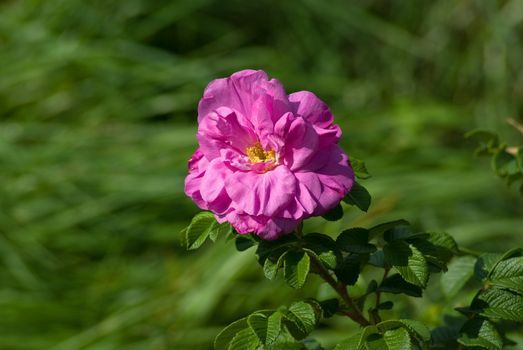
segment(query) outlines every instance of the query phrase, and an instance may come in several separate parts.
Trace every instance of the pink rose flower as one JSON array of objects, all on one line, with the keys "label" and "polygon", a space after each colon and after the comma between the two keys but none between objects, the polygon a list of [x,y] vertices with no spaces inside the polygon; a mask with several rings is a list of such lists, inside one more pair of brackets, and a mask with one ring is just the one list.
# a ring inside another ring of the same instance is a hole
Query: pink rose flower
[{"label": "pink rose flower", "polygon": [[227,221],[241,234],[254,233],[266,240],[275,239],[294,230],[303,219],[313,216],[322,215],[337,205],[350,189],[354,181],[354,175],[347,156],[337,144],[342,130],[333,123],[333,117],[327,105],[311,92],[301,91],[287,95],[281,83],[274,79],[269,80],[264,71],[245,70],[235,73],[228,78],[214,80],[207,86],[198,107],[198,126],[197,138],[200,146],[189,162],[189,174],[185,181],[185,192],[202,209],[212,211],[220,223]]}]

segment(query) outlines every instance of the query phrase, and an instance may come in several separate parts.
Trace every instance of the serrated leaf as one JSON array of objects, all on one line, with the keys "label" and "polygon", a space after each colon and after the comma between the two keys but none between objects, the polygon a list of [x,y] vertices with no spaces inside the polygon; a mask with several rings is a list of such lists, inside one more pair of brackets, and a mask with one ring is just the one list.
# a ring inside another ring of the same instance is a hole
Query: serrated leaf
[{"label": "serrated leaf", "polygon": [[441,276],[441,287],[443,292],[447,298],[451,298],[456,295],[471,278],[474,274],[474,266],[476,262],[476,258],[469,256],[462,256],[454,259],[448,266],[448,271]]},{"label": "serrated leaf", "polygon": [[364,349],[364,345],[366,340],[368,336],[372,334],[376,334],[379,332],[376,326],[366,326],[363,330],[343,340],[338,344],[336,346],[333,350],[359,350]]},{"label": "serrated leaf", "polygon": [[336,221],[340,220],[343,216],[344,213],[343,210],[342,206],[338,203],[335,207],[323,215],[322,216],[325,220],[330,221]]},{"label": "serrated leaf", "polygon": [[218,237],[221,236],[225,236],[229,235],[233,232],[233,228],[230,224],[226,222],[221,224],[216,221],[211,228],[209,232],[209,237],[214,243]]},{"label": "serrated leaf", "polygon": [[474,270],[476,276],[479,280],[483,280],[487,278],[493,270],[496,264],[502,259],[503,255],[495,253],[483,253],[477,260],[475,265]]},{"label": "serrated leaf", "polygon": [[275,312],[267,318],[267,325],[266,340],[265,344],[269,345],[275,342],[279,335],[281,331],[281,321],[283,316],[281,312],[277,311]]},{"label": "serrated leaf", "polygon": [[309,255],[304,252],[288,251],[283,258],[284,270],[284,277],[286,281],[291,287],[296,288],[301,288],[305,282],[310,269],[310,260]]},{"label": "serrated leaf", "polygon": [[317,317],[314,307],[310,304],[305,302],[296,302],[291,305],[288,309],[289,313],[293,314],[301,324],[304,330],[309,334],[314,328],[316,323]]},{"label": "serrated leaf", "polygon": [[496,286],[501,287],[507,288],[520,293],[521,295],[523,292],[523,257],[517,257],[509,258],[498,263],[493,270],[489,278],[492,284]]},{"label": "serrated leaf", "polygon": [[387,293],[400,294],[404,294],[415,297],[422,297],[422,289],[415,285],[407,282],[398,274],[394,274],[385,279],[378,288],[378,291]]},{"label": "serrated leaf", "polygon": [[253,313],[247,318],[247,322],[250,327],[254,332],[262,344],[265,344],[267,336],[267,316],[264,315],[259,313]]},{"label": "serrated leaf", "polygon": [[339,300],[336,298],[326,300],[322,301],[319,303],[322,310],[323,317],[325,318],[329,318],[336,314],[338,310],[339,306]]},{"label": "serrated leaf", "polygon": [[452,236],[445,232],[429,232],[429,234],[428,241],[437,246],[445,249],[452,253],[457,253],[458,251],[458,246],[456,242]]},{"label": "serrated leaf", "polygon": [[250,235],[246,235],[244,234],[242,235],[237,235],[235,242],[236,249],[239,251],[244,251],[256,245],[257,244],[256,240]]},{"label": "serrated leaf", "polygon": [[483,129],[475,129],[470,131],[469,131],[465,134],[465,138],[475,140],[481,142],[489,142],[498,138],[497,134],[489,130]]},{"label": "serrated leaf", "polygon": [[248,328],[247,318],[243,318],[232,323],[226,327],[215,337],[214,344],[214,350],[227,350],[229,345],[229,344],[236,334],[242,330]]},{"label": "serrated leaf", "polygon": [[516,158],[512,155],[508,153],[503,149],[499,149],[494,155],[492,159],[492,166],[494,170],[498,176],[503,177],[520,172],[519,171],[519,167]]},{"label": "serrated leaf", "polygon": [[359,179],[367,179],[371,177],[371,176],[366,167],[365,163],[361,160],[351,157],[350,162],[352,168],[356,177]]},{"label": "serrated leaf", "polygon": [[316,324],[317,318],[316,312],[313,306],[308,303],[304,302],[296,302],[291,305],[283,315],[286,321],[286,326],[289,331],[296,339],[301,339],[308,335],[314,328]]},{"label": "serrated leaf", "polygon": [[387,320],[382,322],[377,325],[378,329],[382,331],[395,329],[401,327],[405,328],[413,337],[417,339],[421,342],[426,342],[430,341],[431,337],[430,329],[425,325],[419,321],[408,319],[400,319],[398,320]]},{"label": "serrated leaf", "polygon": [[260,264],[263,265],[265,261],[269,256],[271,259],[276,260],[290,248],[295,246],[297,242],[297,237],[294,235],[285,235],[274,241],[261,240],[258,245],[256,251],[256,255]]},{"label": "serrated leaf", "polygon": [[397,240],[404,240],[418,238],[424,238],[424,239],[429,237],[429,233],[419,232],[414,232],[410,226],[396,226],[391,228],[384,232],[383,236],[386,242],[391,242]]},{"label": "serrated leaf", "polygon": [[342,250],[346,252],[359,253],[372,253],[376,251],[376,246],[372,244],[368,243],[369,239],[369,230],[362,228],[352,228],[342,232],[337,238],[336,241],[337,246]]},{"label": "serrated leaf", "polygon": [[335,273],[338,280],[347,285],[354,285],[357,281],[360,273],[361,267],[368,259],[368,255],[350,254],[343,258],[343,260],[338,265],[335,270]]},{"label": "serrated leaf", "polygon": [[303,241],[305,242],[304,247],[314,254],[327,268],[334,269],[336,266],[337,260],[341,257],[341,253],[337,247],[335,241],[329,236],[323,234],[317,233],[312,233],[304,236]]},{"label": "serrated leaf", "polygon": [[371,239],[384,234],[387,230],[391,229],[398,226],[410,226],[409,222],[405,220],[401,219],[397,220],[396,220],[379,224],[369,229],[369,239]]},{"label": "serrated leaf", "polygon": [[408,242],[413,244],[423,255],[431,267],[431,271],[439,272],[440,270],[447,271],[447,264],[454,255],[455,247],[457,248],[453,239],[449,236],[442,233],[432,233],[427,237],[416,237],[412,239],[407,239]]},{"label": "serrated leaf", "polygon": [[229,345],[228,350],[256,350],[260,344],[260,341],[254,331],[250,328],[246,328],[238,332],[231,341]]},{"label": "serrated leaf", "polygon": [[289,332],[281,331],[277,339],[270,345],[268,345],[262,348],[264,350],[306,350],[305,346],[300,342],[295,339]]},{"label": "serrated leaf", "polygon": [[402,241],[393,241],[385,246],[383,250],[385,255],[385,261],[396,269],[406,281],[423,288],[425,287],[428,281],[429,273],[427,262],[422,253],[411,244],[409,245]]},{"label": "serrated leaf", "polygon": [[507,290],[496,288],[491,288],[479,294],[476,300],[475,299],[470,307],[474,310],[478,310],[484,316],[492,318],[497,318],[519,322],[523,322],[523,296],[519,295]]},{"label": "serrated leaf", "polygon": [[377,309],[382,310],[391,310],[393,308],[394,304],[392,301],[387,301],[380,303],[377,307]]},{"label": "serrated leaf", "polygon": [[209,212],[200,212],[194,216],[189,225],[184,232],[184,243],[187,250],[193,250],[199,248],[205,241],[207,239],[214,224],[217,223],[215,218],[213,214]]},{"label": "serrated leaf", "polygon": [[410,336],[407,330],[403,328],[399,328],[392,330],[386,331],[383,338],[387,346],[387,349],[392,350],[409,350],[414,348],[411,342]]},{"label": "serrated leaf", "polygon": [[273,261],[269,258],[266,259],[264,264],[263,267],[263,272],[267,279],[272,280],[276,275],[278,270],[281,266],[284,255],[281,255],[275,262]]},{"label": "serrated leaf", "polygon": [[459,335],[459,331],[461,327],[449,326],[442,326],[436,328],[432,330],[431,335],[431,349],[445,350],[450,349],[454,349],[458,346],[456,341]]},{"label": "serrated leaf", "polygon": [[368,263],[374,266],[379,267],[385,267],[385,259],[384,254],[382,250],[378,250],[370,255]]},{"label": "serrated leaf", "polygon": [[468,347],[479,347],[490,350],[501,350],[503,346],[503,340],[502,338],[496,329],[493,323],[485,319],[471,319],[465,323],[460,333],[460,336],[457,341],[461,344]]},{"label": "serrated leaf", "polygon": [[371,202],[371,197],[369,193],[366,188],[361,185],[357,182],[354,182],[352,187],[350,191],[343,200],[345,203],[356,206],[362,211],[367,212],[370,206]]}]

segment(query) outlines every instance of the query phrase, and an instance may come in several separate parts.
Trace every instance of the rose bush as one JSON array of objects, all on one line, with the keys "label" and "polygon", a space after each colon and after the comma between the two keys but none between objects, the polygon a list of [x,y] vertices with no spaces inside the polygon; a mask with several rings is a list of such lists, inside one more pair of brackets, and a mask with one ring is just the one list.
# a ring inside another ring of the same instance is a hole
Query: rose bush
[{"label": "rose bush", "polygon": [[281,83],[274,79],[269,80],[264,71],[243,70],[227,78],[214,80],[207,87],[198,107],[198,148],[189,162],[189,173],[185,182],[185,192],[200,208],[212,211],[220,223],[227,221],[241,234],[254,233],[266,240],[275,239],[294,230],[303,219],[324,214],[338,204],[350,190],[354,182],[354,176],[348,157],[338,145],[342,130],[333,123],[333,116],[327,105],[311,92],[301,91],[287,95]]}]

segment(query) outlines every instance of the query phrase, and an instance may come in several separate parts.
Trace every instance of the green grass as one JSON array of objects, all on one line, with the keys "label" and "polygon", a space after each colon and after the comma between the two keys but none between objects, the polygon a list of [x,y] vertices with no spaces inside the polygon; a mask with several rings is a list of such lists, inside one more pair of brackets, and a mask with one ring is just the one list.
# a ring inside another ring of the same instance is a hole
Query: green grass
[{"label": "green grass", "polygon": [[[422,228],[446,230],[470,248],[500,250],[523,244],[522,200],[495,177],[487,160],[472,158],[473,145],[464,141],[462,133],[476,127],[492,128],[514,143],[518,135],[505,125],[504,118],[521,116],[523,109],[523,4],[518,0],[493,2],[448,0],[408,2],[331,0],[263,1],[147,1],[13,0],[0,3],[0,262],[0,349],[208,349],[216,333],[226,324],[259,308],[271,307],[305,296],[327,295],[329,291],[312,279],[303,291],[292,291],[282,283],[265,281],[250,251],[239,255],[231,244],[221,243],[188,253],[179,245],[179,232],[198,209],[182,193],[187,160],[196,147],[196,105],[208,81],[244,68],[260,68],[282,81],[289,91],[310,90],[322,97],[332,108],[345,133],[342,143],[347,152],[366,161],[373,177],[365,183],[375,198],[370,213],[351,215],[352,222],[328,223],[316,218],[306,227],[334,233],[350,224],[366,225],[402,216]],[[346,320],[339,320],[315,334],[328,345],[352,329]],[[420,317],[432,323],[440,322],[441,298],[430,306],[421,305]],[[420,309],[420,305],[405,304],[404,309]]]}]

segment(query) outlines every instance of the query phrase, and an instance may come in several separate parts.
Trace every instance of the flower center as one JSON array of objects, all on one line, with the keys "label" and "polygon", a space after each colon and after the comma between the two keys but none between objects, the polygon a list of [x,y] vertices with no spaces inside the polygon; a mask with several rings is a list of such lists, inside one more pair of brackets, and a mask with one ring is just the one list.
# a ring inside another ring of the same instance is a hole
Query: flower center
[{"label": "flower center", "polygon": [[257,143],[252,146],[246,148],[246,153],[249,160],[251,164],[263,163],[271,161],[272,163],[276,163],[276,155],[274,150],[267,150],[269,151],[264,150],[259,141]]}]

